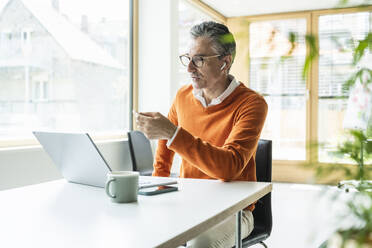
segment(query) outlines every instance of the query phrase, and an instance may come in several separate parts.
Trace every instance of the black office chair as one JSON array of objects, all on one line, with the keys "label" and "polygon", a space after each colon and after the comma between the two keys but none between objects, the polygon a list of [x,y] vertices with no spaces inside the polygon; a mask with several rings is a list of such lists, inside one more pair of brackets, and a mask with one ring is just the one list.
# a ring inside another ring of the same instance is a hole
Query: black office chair
[{"label": "black office chair", "polygon": [[[271,192],[259,200],[255,205],[255,210],[253,211],[254,221],[254,228],[252,232],[249,236],[242,240],[242,247],[248,247],[255,244],[260,243],[266,248],[268,247],[263,241],[267,239],[270,235],[272,228],[272,221],[271,198]],[[271,182],[272,178],[272,141],[260,139],[258,145],[256,156],[256,171],[257,181],[262,182]]]},{"label": "black office chair", "polygon": [[[137,171],[143,176],[151,176],[153,171],[153,166],[154,158],[153,156],[150,142],[141,131],[132,131],[127,133],[128,137],[128,141],[130,153],[131,158],[133,167],[133,171]],[[175,178],[179,177],[179,173],[171,173],[170,176]]]},{"label": "black office chair", "polygon": [[131,158],[133,167],[133,171],[137,171],[143,176],[151,176],[153,169],[153,156],[150,142],[141,131],[131,131],[127,133],[128,137],[128,141],[130,153]]}]

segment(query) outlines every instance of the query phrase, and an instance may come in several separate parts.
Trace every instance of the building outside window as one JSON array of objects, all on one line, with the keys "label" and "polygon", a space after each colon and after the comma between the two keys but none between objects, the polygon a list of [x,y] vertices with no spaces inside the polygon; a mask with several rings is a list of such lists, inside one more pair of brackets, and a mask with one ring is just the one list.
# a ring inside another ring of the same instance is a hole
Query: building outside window
[{"label": "building outside window", "polygon": [[112,0],[104,1],[40,0],[7,0],[6,4],[0,10],[0,32],[1,36],[0,59],[0,146],[7,146],[8,141],[33,139],[31,131],[37,129],[80,131],[87,131],[94,135],[107,134],[123,134],[129,126],[129,67],[128,60],[129,0],[117,1]]}]

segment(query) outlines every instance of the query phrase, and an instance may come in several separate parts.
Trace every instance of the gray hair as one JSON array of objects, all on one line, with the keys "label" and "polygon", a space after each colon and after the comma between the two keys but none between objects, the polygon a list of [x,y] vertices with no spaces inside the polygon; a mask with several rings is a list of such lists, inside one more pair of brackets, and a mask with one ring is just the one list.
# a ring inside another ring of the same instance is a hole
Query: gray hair
[{"label": "gray hair", "polygon": [[211,21],[207,21],[196,25],[191,28],[190,33],[192,38],[195,39],[201,37],[206,37],[212,40],[213,46],[217,53],[221,55],[221,56],[232,55],[232,60],[233,62],[235,57],[236,51],[236,44],[233,36],[230,32],[227,26],[222,24]]}]

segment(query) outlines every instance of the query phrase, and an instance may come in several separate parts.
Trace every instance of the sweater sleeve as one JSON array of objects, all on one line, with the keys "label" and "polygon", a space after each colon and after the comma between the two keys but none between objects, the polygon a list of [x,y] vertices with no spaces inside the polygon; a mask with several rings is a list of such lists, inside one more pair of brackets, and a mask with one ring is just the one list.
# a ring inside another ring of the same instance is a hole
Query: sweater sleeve
[{"label": "sweater sleeve", "polygon": [[[174,156],[174,152],[173,151],[168,149],[167,144],[168,140],[159,140],[158,142],[158,146],[156,151],[155,160],[153,167],[154,167],[153,176],[156,176],[169,177],[173,161]],[[175,103],[176,105],[176,100],[175,100],[172,105],[170,110],[168,114],[168,118],[173,124],[177,126],[178,122],[176,108]]]},{"label": "sweater sleeve", "polygon": [[233,180],[239,177],[251,158],[255,153],[257,145],[267,114],[267,105],[264,99],[260,96],[255,96],[254,99],[247,100],[238,110],[234,125],[228,137],[222,147],[216,146],[204,141],[197,137],[195,137],[182,127],[169,148],[180,155],[204,173],[211,177],[225,181]]}]

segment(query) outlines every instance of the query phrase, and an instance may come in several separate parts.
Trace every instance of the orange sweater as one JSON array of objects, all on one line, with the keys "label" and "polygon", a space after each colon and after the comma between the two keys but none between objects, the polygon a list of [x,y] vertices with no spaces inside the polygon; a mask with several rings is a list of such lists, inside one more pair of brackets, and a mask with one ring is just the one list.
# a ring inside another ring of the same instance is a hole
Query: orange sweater
[{"label": "orange sweater", "polygon": [[201,104],[194,96],[192,92],[193,89],[191,85],[182,87],[178,92],[168,115],[170,121],[181,128],[168,149],[166,145],[167,140],[159,140],[154,166],[153,176],[169,176],[174,154],[176,151],[182,158],[182,162],[180,172],[180,177],[191,178],[218,179],[226,181],[235,180],[256,181],[255,156],[258,142],[264,123],[267,113],[267,105],[263,97],[241,83],[222,103],[205,108]]}]

